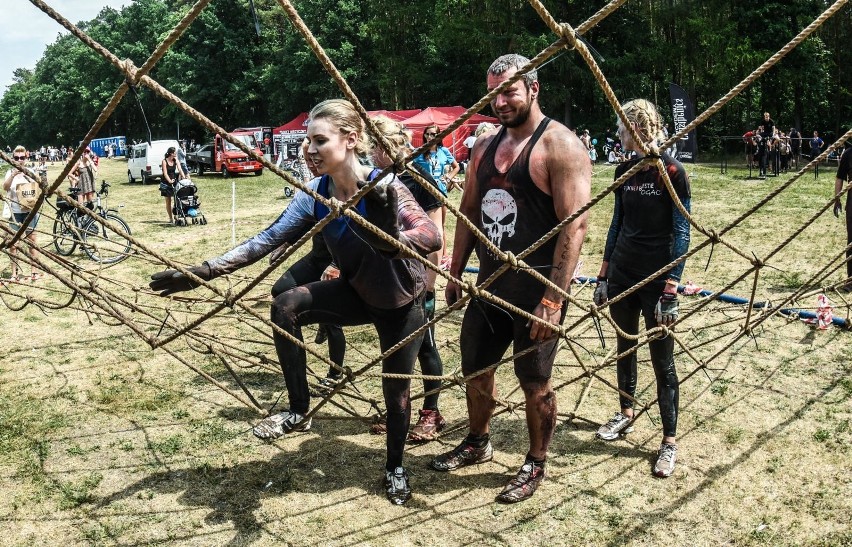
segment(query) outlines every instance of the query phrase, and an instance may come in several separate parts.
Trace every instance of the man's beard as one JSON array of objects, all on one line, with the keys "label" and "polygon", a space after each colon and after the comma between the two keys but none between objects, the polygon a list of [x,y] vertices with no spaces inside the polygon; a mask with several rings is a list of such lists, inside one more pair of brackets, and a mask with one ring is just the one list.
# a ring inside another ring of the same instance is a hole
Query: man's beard
[{"label": "man's beard", "polygon": [[524,124],[528,119],[530,115],[532,102],[531,101],[526,104],[525,109],[517,111],[514,117],[508,120],[504,120],[501,118],[500,120],[503,126],[509,128],[513,128],[518,127]]}]

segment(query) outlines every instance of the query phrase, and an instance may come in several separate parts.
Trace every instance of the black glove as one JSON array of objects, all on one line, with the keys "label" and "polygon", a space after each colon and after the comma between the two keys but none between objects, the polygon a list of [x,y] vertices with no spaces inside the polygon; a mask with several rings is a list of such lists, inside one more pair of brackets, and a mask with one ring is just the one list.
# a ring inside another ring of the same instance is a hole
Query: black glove
[{"label": "black glove", "polygon": [[673,323],[677,320],[679,314],[678,301],[677,295],[674,293],[663,293],[655,307],[655,317],[659,325],[669,325]]},{"label": "black glove", "polygon": [[835,202],[833,208],[833,213],[836,218],[839,217],[839,213],[843,211],[842,206],[840,200],[835,200]]},{"label": "black glove", "polygon": [[[395,240],[399,240],[398,213],[398,199],[396,191],[391,185],[377,185],[364,196],[366,211],[366,219],[379,229]],[[370,245],[378,250],[393,253],[397,252],[398,248],[353,221],[352,226],[356,233]],[[357,182],[359,190],[369,183],[362,181]]]},{"label": "black glove", "polygon": [[599,307],[605,304],[608,300],[608,283],[606,278],[600,278],[599,276],[597,286],[594,292],[593,297],[594,304]]},{"label": "black glove", "polygon": [[[177,270],[170,269],[156,273],[151,276],[152,281],[149,284],[150,289],[154,291],[160,292],[160,296],[168,296],[174,293],[190,290],[199,286],[199,284]],[[188,271],[206,281],[210,281],[214,277],[208,264],[205,262],[201,265],[188,268]]]}]

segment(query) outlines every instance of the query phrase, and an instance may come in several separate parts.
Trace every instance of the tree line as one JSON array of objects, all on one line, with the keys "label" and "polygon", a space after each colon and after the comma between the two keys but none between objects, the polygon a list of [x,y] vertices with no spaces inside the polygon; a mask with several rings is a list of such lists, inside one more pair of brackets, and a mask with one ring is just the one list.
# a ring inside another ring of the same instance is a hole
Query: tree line
[{"label": "tree line", "polygon": [[[292,0],[303,19],[368,109],[403,109],[442,105],[471,105],[485,93],[484,74],[492,59],[508,51],[532,57],[556,39],[525,0],[444,0],[401,2],[394,0]],[[596,53],[601,68],[620,100],[646,96],[668,114],[668,81],[683,85],[701,113],[787,43],[831,3],[821,0],[741,2],[736,0],[643,0],[627,2],[583,37]],[[261,31],[258,37],[247,0],[213,0],[151,73],[153,78],[221,126],[278,126],[323,99],[342,95],[275,0],[254,0]],[[852,9],[849,5],[698,130],[700,148],[712,149],[718,135],[739,135],[755,126],[765,110],[781,125],[837,136],[852,126],[852,71],[844,70],[842,45],[852,43]],[[77,144],[122,81],[122,74],[67,32],[50,44],[33,70],[20,67],[0,100],[0,142],[35,147],[44,144]],[[96,18],[78,25],[120,58],[130,58],[138,67],[189,9],[191,0],[134,0],[122,9],[104,8]],[[576,51],[565,51],[540,70],[543,111],[575,129],[589,128],[594,136],[614,127],[616,117],[592,75]],[[154,138],[205,138],[204,131],[194,120],[142,85],[135,95],[129,92],[98,136],[124,135],[131,139],[147,139],[146,117]],[[548,0],[544,3],[556,19],[578,25],[606,3],[571,0]]]}]

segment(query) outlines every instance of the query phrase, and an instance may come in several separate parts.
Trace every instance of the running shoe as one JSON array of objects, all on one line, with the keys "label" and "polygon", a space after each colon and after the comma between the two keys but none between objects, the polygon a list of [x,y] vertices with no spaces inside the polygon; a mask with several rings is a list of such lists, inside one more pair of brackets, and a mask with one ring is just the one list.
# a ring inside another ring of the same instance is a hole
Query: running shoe
[{"label": "running shoe", "polygon": [[677,445],[663,442],[660,447],[655,465],[653,471],[654,475],[661,478],[666,478],[670,476],[674,473],[677,456]]},{"label": "running shoe", "polygon": [[422,409],[419,412],[419,419],[409,434],[409,440],[415,442],[427,442],[436,439],[438,435],[446,426],[446,422],[438,410]]},{"label": "running shoe", "polygon": [[544,478],[545,474],[544,467],[536,466],[532,461],[527,461],[521,467],[517,474],[496,497],[496,501],[503,503],[515,503],[526,500],[532,496]]},{"label": "running shoe", "polygon": [[605,424],[600,427],[596,433],[596,438],[608,441],[614,440],[618,438],[620,434],[624,433],[625,434],[633,431],[633,427],[628,425],[632,422],[632,418],[625,415],[620,412],[616,412],[614,416]]},{"label": "running shoe", "polygon": [[287,410],[286,411],[267,417],[251,430],[258,439],[269,440],[273,440],[279,438],[288,433],[296,431],[308,431],[311,427],[312,419],[305,419],[304,415]]},{"label": "running shoe", "polygon": [[328,376],[327,377],[320,379],[316,388],[311,390],[311,395],[318,397],[324,397],[328,395],[337,385],[340,381],[340,377]]},{"label": "running shoe", "polygon": [[373,422],[370,426],[369,430],[371,434],[378,435],[382,435],[387,433],[387,421],[386,416],[375,416]]},{"label": "running shoe", "polygon": [[490,440],[484,447],[479,448],[462,441],[463,442],[451,451],[435,457],[431,463],[431,468],[435,470],[444,472],[451,471],[467,466],[491,461],[493,457],[493,449]]},{"label": "running shoe", "polygon": [[388,500],[395,505],[401,505],[407,502],[411,497],[411,491],[408,480],[408,476],[403,467],[396,467],[393,472],[389,471],[385,472],[384,486]]}]

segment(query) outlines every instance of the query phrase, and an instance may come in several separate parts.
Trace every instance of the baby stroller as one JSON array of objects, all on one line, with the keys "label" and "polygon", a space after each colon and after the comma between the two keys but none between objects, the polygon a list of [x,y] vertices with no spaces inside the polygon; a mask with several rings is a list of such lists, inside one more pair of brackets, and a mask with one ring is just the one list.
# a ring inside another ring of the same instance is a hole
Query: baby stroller
[{"label": "baby stroller", "polygon": [[206,219],[200,209],[200,201],[197,195],[197,186],[189,179],[182,179],[175,183],[173,201],[173,211],[175,219],[175,224],[179,226],[184,226],[190,223],[203,225],[207,224]]}]

